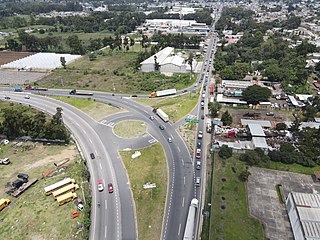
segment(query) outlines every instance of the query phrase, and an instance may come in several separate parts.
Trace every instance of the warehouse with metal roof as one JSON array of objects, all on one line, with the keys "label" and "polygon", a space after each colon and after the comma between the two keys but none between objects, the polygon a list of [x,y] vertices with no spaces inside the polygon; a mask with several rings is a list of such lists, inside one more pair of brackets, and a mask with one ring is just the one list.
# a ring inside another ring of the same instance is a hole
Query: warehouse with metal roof
[{"label": "warehouse with metal roof", "polygon": [[[190,65],[186,62],[184,58],[174,54],[174,48],[172,47],[166,47],[157,53],[148,58],[142,62],[141,63],[141,71],[144,72],[154,72],[155,70],[155,62],[156,60],[159,65],[159,72],[172,73],[185,73],[190,71],[191,69]],[[195,70],[195,68],[197,64],[198,63],[194,60],[193,66],[193,70]]]},{"label": "warehouse with metal roof", "polygon": [[286,203],[286,209],[289,217],[290,223],[295,240],[313,240],[320,239],[320,194],[306,193],[290,192],[287,198]]}]

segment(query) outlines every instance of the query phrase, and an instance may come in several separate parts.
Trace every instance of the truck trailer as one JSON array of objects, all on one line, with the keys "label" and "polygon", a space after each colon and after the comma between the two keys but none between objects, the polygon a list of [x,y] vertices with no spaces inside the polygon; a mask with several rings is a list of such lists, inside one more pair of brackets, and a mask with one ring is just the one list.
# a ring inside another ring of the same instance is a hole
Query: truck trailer
[{"label": "truck trailer", "polygon": [[156,113],[164,122],[168,122],[169,121],[169,117],[168,116],[164,111],[159,108],[157,110],[156,108]]},{"label": "truck trailer", "polygon": [[149,97],[151,98],[160,97],[171,95],[175,95],[177,91],[175,90],[177,89],[166,89],[168,90],[164,90],[153,92],[151,93]]},{"label": "truck trailer", "polygon": [[183,240],[192,240],[194,239],[193,236],[195,224],[195,220],[196,212],[198,205],[198,200],[195,198],[191,200],[191,204],[190,204],[188,213],[186,225],[184,235]]},{"label": "truck trailer", "polygon": [[69,92],[70,95],[80,95],[93,96],[93,93],[89,92],[81,91],[74,89]]}]

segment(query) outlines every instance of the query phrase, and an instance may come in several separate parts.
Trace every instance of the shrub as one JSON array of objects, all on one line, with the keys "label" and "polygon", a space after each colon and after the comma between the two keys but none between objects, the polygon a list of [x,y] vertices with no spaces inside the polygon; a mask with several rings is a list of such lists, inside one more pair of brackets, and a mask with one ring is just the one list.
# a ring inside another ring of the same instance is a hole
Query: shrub
[{"label": "shrub", "polygon": [[232,149],[227,146],[228,145],[223,145],[219,150],[219,157],[223,158],[224,159],[230,158],[232,155]]}]

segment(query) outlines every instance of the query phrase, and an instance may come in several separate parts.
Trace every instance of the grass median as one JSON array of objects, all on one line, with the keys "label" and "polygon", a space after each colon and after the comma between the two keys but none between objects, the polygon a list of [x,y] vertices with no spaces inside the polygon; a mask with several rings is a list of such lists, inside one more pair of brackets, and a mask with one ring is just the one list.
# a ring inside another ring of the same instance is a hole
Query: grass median
[{"label": "grass median", "polygon": [[186,94],[174,97],[163,98],[143,99],[135,99],[136,101],[148,106],[150,106],[153,108],[160,108],[166,113],[167,113],[171,122],[176,122],[191,112],[198,102],[199,98],[199,90],[195,92],[190,92]]},{"label": "grass median", "polygon": [[230,158],[225,160],[219,158],[218,155],[215,155],[214,177],[212,197],[211,222],[210,233],[210,239],[214,240],[223,239],[253,240],[258,239],[264,239],[262,225],[255,219],[250,216],[248,210],[248,204],[245,183],[239,180],[239,175],[245,168],[245,163],[238,161],[238,155],[234,155]]},{"label": "grass median", "polygon": [[122,121],[116,124],[113,129],[114,133],[118,136],[124,138],[132,138],[137,137],[142,135],[146,132],[147,128],[146,124],[144,122],[140,121],[133,120],[130,120],[126,121]]},{"label": "grass median", "polygon": [[125,111],[124,110],[113,106],[112,105],[99,102],[95,101],[91,99],[76,98],[66,97],[57,96],[53,96],[51,97],[55,99],[64,102],[73,106],[81,110],[97,121],[102,119],[107,116],[121,112]]},{"label": "grass median", "polygon": [[[141,156],[134,159],[130,156],[136,151],[124,151],[120,152],[121,157],[127,171],[135,203],[138,226],[138,238],[144,240],[156,240],[160,239],[163,218],[167,187],[167,167],[165,155],[161,144],[158,143],[150,147],[138,150],[141,152]],[[148,182],[156,183],[157,188],[151,189],[144,189],[143,185]]]}]

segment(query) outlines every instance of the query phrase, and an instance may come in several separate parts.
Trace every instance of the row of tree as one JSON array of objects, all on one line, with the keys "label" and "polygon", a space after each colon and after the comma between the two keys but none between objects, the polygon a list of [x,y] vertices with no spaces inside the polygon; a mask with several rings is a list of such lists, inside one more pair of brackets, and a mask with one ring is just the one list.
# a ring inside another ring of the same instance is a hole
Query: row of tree
[{"label": "row of tree", "polygon": [[18,137],[27,136],[33,138],[52,139],[56,139],[63,140],[69,143],[70,137],[69,133],[63,124],[62,115],[62,108],[58,107],[55,114],[50,118],[43,113],[44,112],[37,111],[25,106],[10,104],[10,106],[2,108],[0,128],[0,132],[5,135],[10,139],[14,139]]}]

